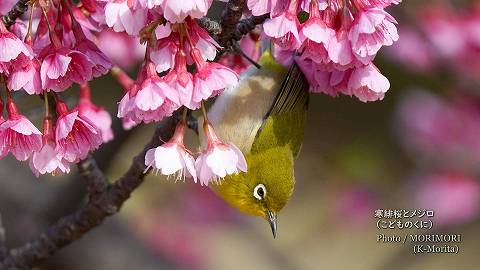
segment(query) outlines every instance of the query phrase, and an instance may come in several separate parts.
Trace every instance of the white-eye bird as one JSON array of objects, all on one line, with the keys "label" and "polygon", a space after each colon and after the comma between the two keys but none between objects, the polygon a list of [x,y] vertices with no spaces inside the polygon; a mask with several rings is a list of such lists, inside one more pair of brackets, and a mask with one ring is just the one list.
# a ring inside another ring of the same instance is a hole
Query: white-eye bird
[{"label": "white-eye bird", "polygon": [[[292,194],[295,182],[294,171],[294,163],[302,144],[309,96],[308,91],[309,86],[303,74],[295,64],[288,70],[274,60],[270,52],[266,51],[259,61],[260,69],[253,67],[245,73],[236,88],[226,90],[223,94],[218,97],[208,112],[208,118],[215,128],[217,135],[224,141],[234,143],[243,153],[247,162],[248,172],[228,176],[219,184],[215,184],[211,186],[215,193],[235,208],[246,214],[262,217],[268,221],[275,238],[277,230],[277,214],[285,206]],[[204,134],[200,134],[202,143],[205,144]]]}]

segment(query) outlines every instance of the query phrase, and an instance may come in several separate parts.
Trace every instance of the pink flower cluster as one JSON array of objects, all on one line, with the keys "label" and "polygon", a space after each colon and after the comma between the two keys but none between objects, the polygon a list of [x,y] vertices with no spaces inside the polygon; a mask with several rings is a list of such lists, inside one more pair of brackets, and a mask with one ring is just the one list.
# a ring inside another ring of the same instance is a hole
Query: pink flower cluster
[{"label": "pink flower cluster", "polygon": [[[160,120],[167,116],[171,116],[174,111],[183,106],[193,110],[200,108],[202,100],[206,100],[223,92],[224,89],[235,85],[238,81],[238,76],[234,71],[219,63],[206,62],[215,58],[217,50],[220,46],[211,38],[205,30],[198,26],[196,22],[188,17],[185,22],[174,24],[169,22],[159,23],[153,22],[155,29],[149,37],[145,61],[139,71],[136,80],[125,83],[125,78],[122,84],[125,90],[125,94],[119,104],[117,116],[127,122],[137,124],[143,122],[147,123]],[[193,63],[196,72],[191,72],[186,68]],[[163,76],[158,75],[163,72]]]},{"label": "pink flower cluster", "polygon": [[[92,1],[84,1],[77,6],[67,1],[37,1],[27,28],[22,21],[18,21],[9,31],[0,20],[0,73],[1,81],[5,82],[7,96],[6,103],[7,119],[0,113],[0,158],[10,153],[17,159],[21,161],[29,160],[30,167],[36,176],[47,173],[54,174],[70,172],[69,163],[78,162],[86,157],[90,151],[97,149],[103,143],[112,139],[111,118],[108,112],[92,103],[88,82],[109,72],[112,64],[94,42],[94,32],[100,30],[99,24],[84,16],[80,8],[95,7]],[[12,97],[14,91],[22,91],[30,95],[40,95],[45,101],[45,114],[42,133],[26,118],[20,113]],[[74,84],[81,85],[79,102],[76,108],[69,110],[57,93],[63,92]],[[56,119],[54,119],[48,105],[48,93],[55,98]],[[0,103],[3,112],[3,102],[0,98]]]},{"label": "pink flower cluster", "polygon": [[311,92],[320,92],[335,96],[339,94],[352,95],[364,102],[382,100],[390,85],[388,79],[382,75],[372,61],[381,47],[391,45],[399,39],[394,18],[383,9],[393,4],[398,4],[401,0],[321,0],[317,1],[303,0],[248,0],[248,6],[254,15],[270,14],[271,19],[266,21],[263,26],[265,35],[271,38],[277,47],[277,57],[288,64],[293,56],[311,84]]},{"label": "pink flower cluster", "polygon": [[148,150],[145,157],[145,163],[147,170],[151,168],[164,175],[176,175],[176,179],[185,180],[185,178],[192,178],[196,184],[198,179],[200,184],[206,186],[211,182],[218,182],[228,175],[234,174],[247,171],[247,163],[242,153],[236,146],[231,143],[225,143],[220,140],[215,133],[212,125],[206,120],[203,127],[207,141],[207,146],[199,155],[195,160],[191,152],[184,146],[183,139],[186,125],[182,122],[177,125],[174,135],[169,141],[158,147]]},{"label": "pink flower cluster", "polygon": [[[211,62],[216,57],[219,44],[202,28],[193,19],[205,16],[212,1],[198,0],[177,1],[171,0],[154,0],[120,1],[114,0],[107,3],[105,7],[105,18],[107,25],[119,32],[124,31],[131,35],[139,35],[147,44],[145,59],[139,70],[135,80],[131,79],[126,73],[119,69],[114,69],[114,74],[126,92],[119,103],[117,116],[122,119],[124,127],[128,129],[142,122],[147,123],[159,121],[168,116],[183,106],[194,111],[201,107],[203,101],[220,94],[227,88],[234,86],[239,80],[236,72],[222,64]],[[241,152],[236,146],[220,141],[215,134],[211,125],[207,121],[204,126],[208,141],[208,146],[195,160],[183,143],[185,125],[182,121],[177,127],[174,135],[169,141],[158,147],[148,150],[145,157],[145,165],[164,175],[176,175],[176,179],[192,178],[196,183],[198,179],[202,185],[207,185],[211,181],[216,181],[228,175],[246,170],[246,162]]]}]

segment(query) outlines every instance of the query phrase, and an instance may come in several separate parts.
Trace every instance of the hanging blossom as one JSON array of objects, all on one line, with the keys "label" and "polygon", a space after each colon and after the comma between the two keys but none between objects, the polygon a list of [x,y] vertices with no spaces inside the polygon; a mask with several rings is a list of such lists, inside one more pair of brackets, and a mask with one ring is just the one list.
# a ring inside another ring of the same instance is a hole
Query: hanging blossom
[{"label": "hanging blossom", "polygon": [[67,89],[74,83],[83,84],[92,79],[94,74],[92,72],[94,65],[87,56],[79,51],[72,49],[63,46],[54,32],[51,32],[50,35],[52,43],[49,46],[45,47],[39,55],[39,58],[42,59],[41,72],[42,85],[43,89],[51,90],[57,92],[61,92]]},{"label": "hanging blossom", "polygon": [[[383,9],[393,4],[400,4],[400,0],[336,0],[330,1],[322,0],[318,1],[302,0],[248,0],[247,5],[254,15],[270,14],[270,19],[263,24],[264,34],[271,38],[276,47],[275,51],[277,59],[287,65],[292,63],[292,58],[300,66],[311,86],[310,92],[320,92],[335,96],[342,94],[356,97],[364,102],[381,100],[390,86],[387,79],[381,74],[372,62],[380,49],[385,46],[392,46],[399,38],[396,27],[396,20]],[[302,13],[307,12],[308,16]]]},{"label": "hanging blossom", "polygon": [[[8,116],[6,120],[0,113],[0,159],[10,153],[21,161],[29,160],[30,168],[35,175],[69,173],[69,162],[77,162],[86,157],[88,153],[113,138],[110,114],[92,102],[87,82],[107,73],[112,66],[108,58],[96,45],[94,32],[102,30],[102,25],[105,21],[103,1],[83,0],[77,4],[73,4],[68,1],[59,1],[54,5],[49,5],[44,1],[39,1],[34,7],[42,12],[32,11],[29,24],[18,19],[10,32],[0,20],[0,80],[6,84],[7,100],[6,105]],[[43,134],[24,116],[20,113],[11,96],[14,91],[24,91],[30,95],[41,95],[47,101],[48,97],[45,93],[50,91],[59,92],[65,91],[75,83],[82,85],[81,95],[77,107],[73,110],[69,111],[64,103],[57,98],[57,119],[52,119],[49,114],[47,105],[44,121]],[[3,111],[3,101],[0,97],[0,112]]]},{"label": "hanging blossom", "polygon": [[218,182],[228,175],[234,174],[247,171],[247,163],[241,151],[232,143],[225,143],[220,140],[215,133],[212,125],[208,121],[204,121],[204,130],[207,141],[207,146],[195,161],[195,166],[197,173],[197,177],[202,185],[207,185],[211,182]]},{"label": "hanging blossom", "polygon": [[[0,120],[0,157],[3,157],[10,152],[17,160],[24,161],[28,159],[34,151],[38,151],[42,145],[42,133],[24,116],[20,114],[16,105],[9,97],[6,105],[8,117],[5,121],[2,116]],[[0,102],[1,107],[3,108],[2,102]]]},{"label": "hanging blossom", "polygon": [[112,127],[112,119],[109,113],[104,109],[96,105],[92,102],[90,91],[90,87],[88,84],[80,85],[79,103],[76,109],[79,113],[79,115],[84,116],[97,126],[101,132],[103,141],[104,143],[108,142],[114,138]]},{"label": "hanging blossom", "polygon": [[98,127],[87,118],[79,114],[78,110],[69,111],[65,103],[61,101],[57,101],[56,108],[58,118],[56,123],[55,134],[55,139],[57,147],[57,151],[64,157],[64,159],[70,162],[77,162],[86,158],[89,152],[98,148],[103,143],[102,134]]},{"label": "hanging blossom", "polygon": [[[212,38],[189,17],[186,21],[180,24],[173,25],[167,22],[159,23],[150,31],[151,39],[148,43],[144,64],[139,71],[135,81],[130,81],[124,73],[117,78],[124,87],[124,95],[119,104],[117,116],[129,127],[133,123],[137,124],[141,122],[147,123],[161,120],[165,117],[171,116],[174,111],[183,106],[194,110],[200,108],[201,102],[219,94],[226,88],[233,86],[238,82],[238,75],[233,71],[222,64],[207,62],[208,58],[214,59],[219,46]],[[190,62],[196,67],[194,72],[189,71],[187,67]],[[168,71],[164,76],[159,76],[157,72],[163,72]]]},{"label": "hanging blossom", "polygon": [[43,130],[43,134],[42,141],[43,145],[39,151],[34,152],[30,159],[29,164],[31,171],[38,177],[43,174],[47,174],[58,175],[70,172],[70,167],[68,161],[64,159],[63,155],[59,153],[56,147],[56,143],[54,137],[54,132],[53,128],[52,119],[48,116],[44,119]]},{"label": "hanging blossom", "polygon": [[194,163],[194,159],[191,153],[186,148],[183,141],[186,126],[184,122],[179,122],[171,139],[167,142],[158,147],[150,149],[146,152],[145,161],[146,170],[152,168],[157,173],[159,172],[164,175],[176,175],[176,180],[185,180],[185,178],[192,178],[196,184],[197,178]]},{"label": "hanging blossom", "polygon": [[4,21],[0,21],[0,72],[8,76],[15,63],[26,61],[28,61],[32,55],[31,49],[28,48],[26,44],[15,35],[7,30],[3,22]]}]

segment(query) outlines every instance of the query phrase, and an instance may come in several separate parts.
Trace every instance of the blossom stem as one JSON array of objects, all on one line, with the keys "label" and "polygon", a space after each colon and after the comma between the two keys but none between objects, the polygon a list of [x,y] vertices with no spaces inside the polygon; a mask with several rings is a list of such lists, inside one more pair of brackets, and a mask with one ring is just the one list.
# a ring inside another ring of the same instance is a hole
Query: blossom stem
[{"label": "blossom stem", "polygon": [[45,118],[48,118],[49,116],[49,107],[48,94],[46,91],[44,94],[44,98],[45,114]]},{"label": "blossom stem", "polygon": [[181,29],[182,33],[183,34],[185,35],[189,44],[192,50],[195,47],[191,38],[188,32],[187,26],[186,23],[182,23],[181,25]]},{"label": "blossom stem", "polygon": [[29,19],[28,28],[27,33],[24,40],[26,44],[32,45],[32,30],[33,18],[36,2],[33,2],[31,8]]},{"label": "blossom stem", "polygon": [[185,125],[187,122],[187,118],[188,108],[185,107],[182,114],[182,121]]},{"label": "blossom stem", "polygon": [[80,101],[91,101],[91,93],[90,88],[88,84],[89,83],[86,83],[80,86],[79,97]]},{"label": "blossom stem", "polygon": [[71,9],[72,2],[64,0],[63,2],[62,0],[62,8],[66,9],[68,12],[72,22],[72,28],[74,35],[78,43],[78,40],[82,40],[86,39],[85,35],[80,25],[76,19]]},{"label": "blossom stem", "polygon": [[4,84],[7,100],[7,101],[11,101],[12,99],[12,97],[9,89],[8,88],[6,80],[6,77],[3,75],[1,75],[1,79],[0,81]]},{"label": "blossom stem", "polygon": [[47,10],[42,6],[41,8],[43,13],[46,24],[49,31],[49,32],[50,39],[56,48],[61,47],[61,43],[56,34],[53,30],[48,18]]},{"label": "blossom stem", "polygon": [[236,52],[238,53],[244,58],[258,69],[261,69],[261,65],[259,64],[245,53],[240,47],[238,44],[234,44],[233,46]]},{"label": "blossom stem", "polygon": [[202,99],[201,104],[202,113],[204,118],[205,123],[206,122],[208,122],[208,118],[206,110],[204,101]]}]

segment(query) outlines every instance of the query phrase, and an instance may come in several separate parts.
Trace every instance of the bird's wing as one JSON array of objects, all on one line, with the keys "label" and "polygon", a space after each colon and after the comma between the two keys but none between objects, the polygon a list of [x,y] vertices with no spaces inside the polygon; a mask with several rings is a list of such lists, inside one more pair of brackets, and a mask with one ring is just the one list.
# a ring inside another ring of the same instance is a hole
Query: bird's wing
[{"label": "bird's wing", "polygon": [[295,62],[290,68],[282,83],[280,88],[270,109],[265,115],[261,126],[257,132],[255,142],[252,147],[252,152],[259,151],[277,146],[283,146],[288,144],[292,151],[294,158],[298,155],[303,141],[304,127],[306,119],[306,112],[308,107],[309,95],[308,89],[309,85],[306,79]]},{"label": "bird's wing", "polygon": [[[238,85],[231,89],[227,89],[224,93],[217,98],[208,113],[209,120],[214,126],[217,134],[222,140],[233,143],[244,153],[250,152],[254,140],[273,104],[281,87],[282,79],[286,76],[287,70],[282,67],[272,59],[270,55],[261,57],[266,61],[261,62],[262,67],[260,70],[253,67],[244,74]],[[202,132],[200,132],[201,142],[205,144]]]}]

